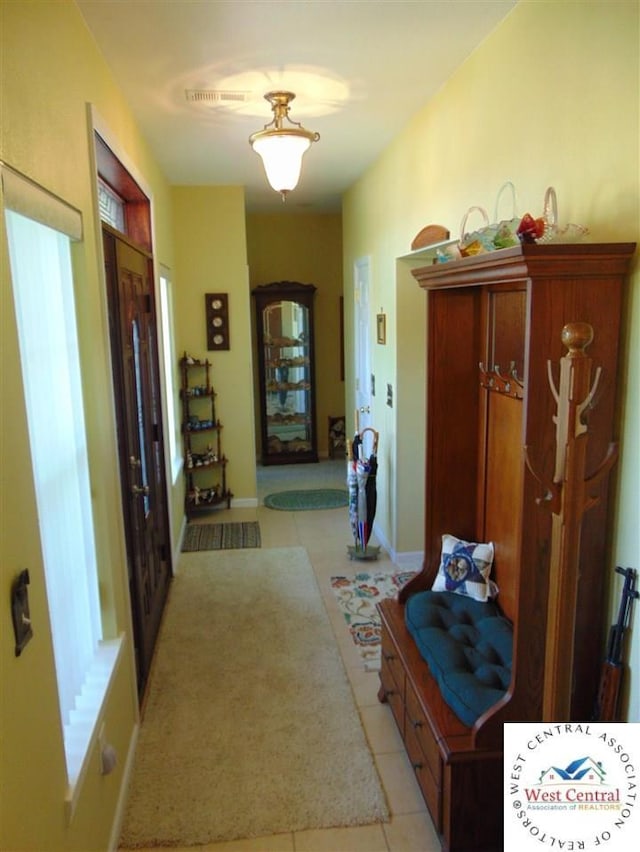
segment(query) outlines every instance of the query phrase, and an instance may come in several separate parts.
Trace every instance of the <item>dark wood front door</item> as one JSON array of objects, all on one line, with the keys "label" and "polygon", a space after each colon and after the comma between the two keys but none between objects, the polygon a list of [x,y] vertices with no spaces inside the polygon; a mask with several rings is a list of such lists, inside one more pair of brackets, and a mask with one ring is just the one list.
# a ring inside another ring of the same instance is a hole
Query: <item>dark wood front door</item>
[{"label": "dark wood front door", "polygon": [[116,404],[121,484],[139,693],[144,691],[171,576],[167,499],[161,414],[155,306],[153,290],[152,260],[150,255],[127,241],[107,226],[102,227],[108,297],[114,390]]}]

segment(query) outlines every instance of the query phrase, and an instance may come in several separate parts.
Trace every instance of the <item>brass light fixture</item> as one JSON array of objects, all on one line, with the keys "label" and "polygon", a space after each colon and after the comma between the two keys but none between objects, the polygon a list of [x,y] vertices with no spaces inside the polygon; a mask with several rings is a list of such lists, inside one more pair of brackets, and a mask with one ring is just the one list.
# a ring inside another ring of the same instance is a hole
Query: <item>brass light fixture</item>
[{"label": "brass light fixture", "polygon": [[271,103],[275,118],[261,130],[254,133],[248,139],[254,151],[261,156],[268,181],[272,188],[281,194],[284,202],[288,193],[296,187],[300,174],[303,156],[312,143],[320,139],[319,133],[307,130],[300,123],[292,121],[289,117],[289,104],[295,97],[294,93],[286,91],[273,91],[264,95],[265,99]]}]

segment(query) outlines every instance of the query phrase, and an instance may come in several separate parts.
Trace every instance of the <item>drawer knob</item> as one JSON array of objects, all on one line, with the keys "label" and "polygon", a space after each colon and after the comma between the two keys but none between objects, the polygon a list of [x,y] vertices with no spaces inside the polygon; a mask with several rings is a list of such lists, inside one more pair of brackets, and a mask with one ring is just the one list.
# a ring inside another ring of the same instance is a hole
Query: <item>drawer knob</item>
[{"label": "drawer knob", "polygon": [[413,766],[414,771],[418,771],[422,769],[423,768],[423,764],[420,762],[416,762],[418,763],[412,763],[412,768]]},{"label": "drawer knob", "polygon": [[414,729],[417,729],[423,726],[423,722],[419,720],[410,720],[412,725]]},{"label": "drawer knob", "polygon": [[389,653],[385,653],[383,654],[385,661],[390,662],[396,659],[394,655]]},{"label": "drawer knob", "polygon": [[385,698],[387,698],[396,694],[397,694],[395,690],[385,690],[384,692]]}]

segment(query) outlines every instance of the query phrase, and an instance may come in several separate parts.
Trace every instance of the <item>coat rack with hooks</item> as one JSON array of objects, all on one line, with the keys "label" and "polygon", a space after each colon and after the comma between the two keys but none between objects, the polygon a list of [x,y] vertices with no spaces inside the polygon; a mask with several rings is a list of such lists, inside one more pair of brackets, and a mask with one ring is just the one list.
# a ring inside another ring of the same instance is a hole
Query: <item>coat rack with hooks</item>
[{"label": "coat rack with hooks", "polygon": [[580,570],[579,560],[581,528],[584,514],[599,502],[599,498],[591,495],[594,489],[613,466],[618,456],[617,443],[610,443],[605,455],[591,475],[586,475],[588,428],[583,418],[586,410],[591,405],[600,380],[601,368],[597,367],[593,383],[591,379],[591,360],[585,351],[594,339],[593,327],[587,323],[575,322],[565,325],[562,331],[562,341],[568,352],[560,361],[559,383],[556,388],[549,361],[548,366],[549,385],[557,407],[553,421],[556,425],[556,445],[554,474],[551,483],[537,473],[532,462],[530,447],[524,448],[527,467],[543,488],[543,496],[537,501],[541,506],[548,502],[552,515],[552,527],[549,594],[547,613],[549,630],[546,654],[543,702],[544,720],[567,720],[571,718],[571,688],[574,651],[574,628]]},{"label": "coat rack with hooks", "polygon": [[515,398],[522,399],[524,394],[524,383],[517,373],[515,362],[511,360],[508,371],[505,374],[499,364],[495,364],[492,369],[486,368],[483,362],[479,362],[480,379],[480,383],[483,388],[502,393]]}]

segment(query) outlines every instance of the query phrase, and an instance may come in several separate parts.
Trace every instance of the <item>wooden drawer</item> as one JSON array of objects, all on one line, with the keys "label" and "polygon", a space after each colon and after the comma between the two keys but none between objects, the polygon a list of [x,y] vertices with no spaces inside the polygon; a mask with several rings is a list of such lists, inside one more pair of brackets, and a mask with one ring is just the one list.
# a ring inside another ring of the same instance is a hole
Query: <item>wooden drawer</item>
[{"label": "wooden drawer", "polygon": [[436,829],[440,833],[442,829],[442,795],[440,785],[434,777],[430,769],[430,765],[424,754],[414,728],[406,719],[404,740],[407,753]]},{"label": "wooden drawer", "polygon": [[380,673],[381,689],[385,699],[389,704],[392,710],[401,735],[404,736],[404,722],[405,712],[403,696],[403,689],[397,684],[392,666],[386,658],[382,655]]},{"label": "wooden drawer", "polygon": [[403,701],[404,701],[405,683],[405,674],[403,666],[399,658],[394,644],[386,629],[383,626],[381,637],[381,665],[386,665],[387,669],[393,678]]},{"label": "wooden drawer", "polygon": [[429,723],[424,714],[411,684],[407,681],[406,688],[406,713],[405,728],[412,728],[413,733],[419,744],[438,787],[442,787],[442,761],[439,749]]}]

